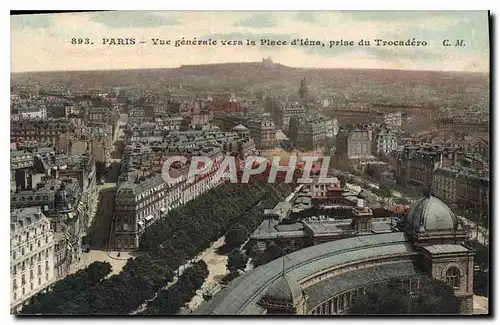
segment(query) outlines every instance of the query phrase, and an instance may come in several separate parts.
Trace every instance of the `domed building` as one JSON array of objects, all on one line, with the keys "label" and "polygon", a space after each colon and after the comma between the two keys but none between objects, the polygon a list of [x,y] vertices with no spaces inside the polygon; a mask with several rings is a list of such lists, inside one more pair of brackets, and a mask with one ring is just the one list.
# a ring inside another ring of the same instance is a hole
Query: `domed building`
[{"label": "domed building", "polygon": [[[457,217],[449,207],[439,199],[429,193],[412,205],[406,218],[403,222],[402,231],[389,233],[358,236],[308,247],[292,253],[251,270],[233,281],[210,300],[199,307],[195,314],[224,314],[228,315],[241,314],[253,315],[276,314],[318,314],[339,315],[347,313],[353,302],[369,288],[394,278],[402,279],[413,292],[418,291],[421,277],[429,277],[441,280],[453,287],[456,295],[459,299],[462,313],[472,313],[473,279],[473,268],[474,252],[463,244],[467,235]],[[285,269],[284,260],[288,261]]]},{"label": "domed building", "polygon": [[248,128],[241,124],[239,124],[230,129],[232,130],[230,131],[237,133],[241,139],[242,138],[249,136],[249,132]]},{"label": "domed building", "polygon": [[429,193],[414,203],[410,208],[404,224],[404,230],[412,239],[415,244],[424,244],[459,243],[464,241],[468,237],[462,226],[461,222],[450,208],[438,198]]},{"label": "domed building", "polygon": [[267,314],[304,314],[305,299],[305,295],[298,283],[293,280],[288,279],[284,271],[282,275],[269,288],[262,299],[259,303],[261,306],[267,310]]}]

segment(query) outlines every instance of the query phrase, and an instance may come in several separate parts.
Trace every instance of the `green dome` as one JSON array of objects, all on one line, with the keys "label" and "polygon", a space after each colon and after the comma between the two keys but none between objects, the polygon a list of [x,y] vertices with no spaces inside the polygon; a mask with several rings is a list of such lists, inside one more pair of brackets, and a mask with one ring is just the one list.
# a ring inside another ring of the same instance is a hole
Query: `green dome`
[{"label": "green dome", "polygon": [[446,204],[436,197],[430,195],[427,197],[421,198],[410,207],[406,221],[406,226],[416,231],[431,231],[454,230],[457,228],[458,224],[457,218],[451,209]]}]

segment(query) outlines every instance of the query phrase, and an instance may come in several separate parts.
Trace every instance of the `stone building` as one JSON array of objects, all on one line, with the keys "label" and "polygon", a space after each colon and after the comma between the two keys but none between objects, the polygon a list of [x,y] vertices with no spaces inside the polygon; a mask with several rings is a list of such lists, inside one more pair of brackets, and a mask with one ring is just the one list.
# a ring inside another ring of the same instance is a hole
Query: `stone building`
[{"label": "stone building", "polygon": [[298,103],[286,104],[282,106],[276,111],[275,116],[273,116],[276,126],[286,132],[289,130],[290,120],[293,117],[298,118],[302,118],[306,116],[306,108],[302,105]]},{"label": "stone building", "polygon": [[[113,222],[110,246],[116,249],[136,249],[139,245],[139,238],[145,229],[164,216],[171,210],[184,204],[212,188],[220,184],[222,180],[215,181],[215,173],[224,156],[217,147],[202,153],[214,161],[211,171],[204,176],[188,174],[189,165],[180,165],[173,167],[170,171],[171,177],[178,177],[175,183],[166,183],[161,174],[154,171],[139,177],[141,171],[133,169],[131,160],[125,160],[125,176],[118,185],[115,196],[115,205],[113,213]],[[196,155],[194,151],[190,157]]]},{"label": "stone building", "polygon": [[263,119],[261,120],[248,120],[247,126],[249,130],[250,136],[255,142],[256,148],[264,150],[273,149],[277,146],[276,133],[276,128],[273,122],[268,120]]},{"label": "stone building", "polygon": [[47,109],[45,105],[35,106],[25,106],[21,105],[13,108],[12,110],[11,119],[16,121],[23,120],[31,120],[36,119],[43,120],[47,118]]},{"label": "stone building", "polygon": [[480,215],[485,216],[489,214],[489,204],[490,186],[489,173],[487,172],[475,170],[471,168],[459,168],[456,180],[456,202],[459,208],[475,212]]},{"label": "stone building", "polygon": [[32,207],[12,210],[10,220],[10,262],[11,294],[10,305],[11,313],[17,312],[34,295],[41,291],[45,290],[54,282],[56,278],[54,270],[54,253],[55,243],[54,234],[50,226],[50,222],[41,211],[39,207]]},{"label": "stone building", "polygon": [[420,192],[424,188],[428,188],[432,186],[434,172],[441,167],[447,167],[456,166],[458,155],[455,149],[451,148],[445,148],[437,146],[429,146],[427,145],[413,146],[408,145],[395,152],[395,176],[397,184]]},{"label": "stone building", "polygon": [[432,188],[436,196],[448,204],[455,204],[457,196],[457,169],[452,167],[443,167],[437,169],[434,173],[433,177]]},{"label": "stone building", "polygon": [[72,132],[74,126],[70,120],[66,119],[54,119],[38,120],[11,121],[11,142],[37,141],[38,142],[49,142],[55,145],[58,143],[60,134]]},{"label": "stone building", "polygon": [[403,279],[413,292],[419,290],[421,277],[431,277],[442,281],[451,286],[460,302],[461,313],[472,314],[473,279],[474,273],[473,268],[474,252],[463,243],[467,236],[459,220],[447,205],[437,198],[430,195],[422,198],[413,204],[402,225],[402,231],[398,232],[359,236],[325,243],[302,249],[249,271],[233,282],[196,310],[195,314],[208,315],[255,315],[278,314],[340,315],[348,313],[350,307],[368,288],[395,278]]},{"label": "stone building", "polygon": [[362,164],[360,163],[374,159],[372,152],[373,128],[369,125],[351,125],[349,126],[340,128],[336,138],[335,164],[340,167],[344,166],[357,165]]},{"label": "stone building", "polygon": [[374,138],[375,150],[376,154],[381,154],[381,153],[386,155],[396,149],[398,145],[397,140],[396,134],[389,129],[384,128],[379,130]]},{"label": "stone building", "polygon": [[322,117],[313,117],[311,116],[306,118],[292,117],[290,119],[289,133],[290,141],[297,147],[306,150],[313,150],[322,147],[325,139],[333,137],[334,128],[332,120]]},{"label": "stone building", "polygon": [[401,129],[403,120],[401,112],[394,112],[390,113],[385,113],[384,116],[384,124],[388,126],[390,129],[395,131]]},{"label": "stone building", "polygon": [[24,190],[19,190],[11,194],[11,210],[14,209],[34,207],[40,207],[42,212],[50,220],[50,228],[55,234],[54,271],[57,278],[64,277],[67,273],[71,264],[80,258],[82,251],[82,238],[85,234],[86,225],[82,216],[85,212],[83,208],[82,195],[81,188],[77,179],[71,178],[57,178],[50,176],[44,176],[36,185],[33,189]]}]

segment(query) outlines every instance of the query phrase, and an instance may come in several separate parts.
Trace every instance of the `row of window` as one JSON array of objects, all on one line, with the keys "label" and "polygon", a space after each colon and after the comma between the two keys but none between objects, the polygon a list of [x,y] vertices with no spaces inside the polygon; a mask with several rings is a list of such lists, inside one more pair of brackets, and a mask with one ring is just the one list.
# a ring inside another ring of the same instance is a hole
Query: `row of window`
[{"label": "row of window", "polygon": [[[21,286],[23,286],[27,283],[26,274],[22,274],[21,279]],[[13,288],[15,291],[18,287],[18,283],[17,278],[13,278],[12,281]],[[37,276],[39,280],[39,282],[41,281],[42,271],[42,270],[41,266],[38,266],[38,269]],[[46,265],[45,272],[45,277],[48,281],[50,268]],[[35,274],[33,270],[31,270],[30,273],[30,282],[35,278]]]},{"label": "row of window", "polygon": [[[35,262],[39,263],[43,260],[42,259],[43,256],[46,260],[48,258],[50,253],[51,253],[53,248],[51,247],[50,247],[41,252],[38,253],[31,257],[28,265],[28,260],[22,261],[12,266],[12,272],[14,275],[16,274],[18,269],[22,270],[21,271],[21,272],[25,270],[26,268],[30,268],[34,266]],[[48,263],[47,260],[46,263]]]},{"label": "row of window", "polygon": [[[18,299],[18,295],[17,288],[16,286],[13,291],[13,295],[12,297],[14,301]],[[21,296],[24,296],[26,293],[26,289],[23,285],[22,287]],[[30,291],[33,291],[34,289],[34,282],[30,283]],[[41,286],[42,284],[42,280],[39,276],[38,281],[38,286]],[[46,274],[46,281],[48,281],[48,274]]]},{"label": "row of window", "polygon": [[[24,256],[24,255],[29,253],[33,251],[37,248],[41,247],[42,243],[42,241],[41,239],[37,239],[36,248],[33,243],[29,244],[29,247],[22,247],[21,250],[21,255],[19,256]],[[12,253],[12,259],[14,259],[14,260],[18,257],[17,252],[15,249]],[[48,244],[49,240],[49,236],[45,236],[44,240],[45,244]]]},{"label": "row of window", "polygon": [[[38,196],[38,195],[36,196],[20,196],[19,199],[21,201],[31,201],[29,202],[36,201],[40,201],[42,200],[42,196]],[[17,201],[18,196],[12,196],[12,201]],[[49,199],[49,197],[47,196],[43,196],[43,200],[46,201],[50,200]]]}]

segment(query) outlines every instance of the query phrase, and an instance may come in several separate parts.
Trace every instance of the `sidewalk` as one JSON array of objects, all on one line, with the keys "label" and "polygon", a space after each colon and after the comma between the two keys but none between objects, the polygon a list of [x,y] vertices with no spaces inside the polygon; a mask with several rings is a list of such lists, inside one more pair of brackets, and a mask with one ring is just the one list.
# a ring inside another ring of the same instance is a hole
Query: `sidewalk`
[{"label": "sidewalk", "polygon": [[133,258],[136,257],[127,252],[121,252],[119,257],[117,257],[118,252],[109,252],[97,250],[93,250],[88,253],[82,253],[81,260],[71,266],[69,274],[72,274],[78,271],[87,267],[92,263],[97,261],[106,262],[110,263],[112,268],[110,276],[116,274],[120,273],[129,258]]}]

